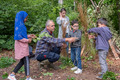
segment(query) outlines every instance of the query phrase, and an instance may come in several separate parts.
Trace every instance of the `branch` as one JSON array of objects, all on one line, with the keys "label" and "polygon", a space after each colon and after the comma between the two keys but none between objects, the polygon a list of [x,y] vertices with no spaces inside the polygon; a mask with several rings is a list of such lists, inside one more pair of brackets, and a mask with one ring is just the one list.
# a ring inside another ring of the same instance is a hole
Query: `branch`
[{"label": "branch", "polygon": [[102,3],[103,5],[104,0],[101,0],[101,3],[98,4],[101,9]]},{"label": "branch", "polygon": [[100,2],[99,0],[98,7],[100,5],[103,0],[101,0]]},{"label": "branch", "polygon": [[96,7],[93,1],[91,0],[90,0],[94,8],[96,8]]},{"label": "branch", "polygon": [[94,0],[94,2],[97,8],[97,6],[98,6],[96,2]]}]

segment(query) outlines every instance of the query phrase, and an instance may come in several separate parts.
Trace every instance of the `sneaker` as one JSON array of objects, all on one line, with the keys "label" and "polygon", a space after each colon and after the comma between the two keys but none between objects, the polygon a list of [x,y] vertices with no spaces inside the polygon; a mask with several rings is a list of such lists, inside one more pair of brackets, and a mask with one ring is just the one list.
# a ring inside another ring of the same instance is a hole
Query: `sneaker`
[{"label": "sneaker", "polygon": [[8,77],[9,80],[18,80],[16,79],[14,74],[10,74]]},{"label": "sneaker", "polygon": [[81,74],[82,72],[82,70],[78,68],[76,71],[73,72],[76,74]]},{"label": "sneaker", "polygon": [[36,80],[31,78],[31,77],[24,79],[27,80]]},{"label": "sneaker", "polygon": [[103,76],[103,74],[101,74],[101,75],[96,77],[97,79],[102,80]]},{"label": "sneaker", "polygon": [[75,70],[79,68],[75,66],[76,67],[71,68],[71,70]]}]

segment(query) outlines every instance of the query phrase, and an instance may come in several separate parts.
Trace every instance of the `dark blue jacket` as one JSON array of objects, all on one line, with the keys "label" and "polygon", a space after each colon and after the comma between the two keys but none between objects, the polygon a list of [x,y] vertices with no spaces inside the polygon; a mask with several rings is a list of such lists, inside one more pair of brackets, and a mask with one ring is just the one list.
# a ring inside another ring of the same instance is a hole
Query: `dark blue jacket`
[{"label": "dark blue jacket", "polygon": [[90,33],[97,33],[98,35],[96,38],[96,49],[99,50],[101,49],[102,50],[108,51],[109,47],[109,45],[108,40],[112,38],[112,35],[109,28],[106,26],[107,27],[102,27],[92,28],[87,32]]}]

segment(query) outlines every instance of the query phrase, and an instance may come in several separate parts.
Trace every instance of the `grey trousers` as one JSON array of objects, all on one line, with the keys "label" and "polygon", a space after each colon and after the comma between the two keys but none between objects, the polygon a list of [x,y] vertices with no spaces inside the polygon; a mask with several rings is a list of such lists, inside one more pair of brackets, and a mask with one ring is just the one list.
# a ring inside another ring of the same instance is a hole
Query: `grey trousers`
[{"label": "grey trousers", "polygon": [[108,52],[103,50],[98,50],[99,61],[101,68],[102,71],[101,72],[102,74],[106,73],[107,70],[108,72],[107,62],[106,61],[106,57]]}]

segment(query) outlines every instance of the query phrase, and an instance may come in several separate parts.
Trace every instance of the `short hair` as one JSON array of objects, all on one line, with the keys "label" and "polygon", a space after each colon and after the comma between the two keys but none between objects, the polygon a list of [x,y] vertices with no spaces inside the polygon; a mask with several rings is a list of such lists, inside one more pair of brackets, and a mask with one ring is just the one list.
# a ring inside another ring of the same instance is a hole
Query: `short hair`
[{"label": "short hair", "polygon": [[78,25],[78,21],[77,20],[73,20],[71,23],[72,27],[76,22]]},{"label": "short hair", "polygon": [[61,8],[60,12],[61,12],[65,11],[66,13],[66,9],[65,8]]},{"label": "short hair", "polygon": [[98,27],[98,23],[103,24],[107,26],[108,24],[107,20],[105,19],[107,18],[100,18],[96,21],[98,22],[96,23]]},{"label": "short hair", "polygon": [[51,21],[52,22],[54,21],[52,20],[47,20],[46,25],[44,26],[49,26]]}]

